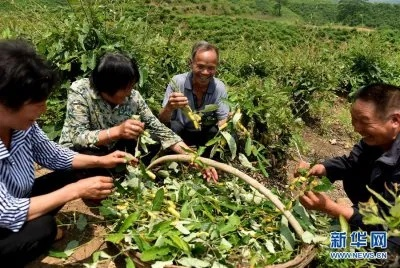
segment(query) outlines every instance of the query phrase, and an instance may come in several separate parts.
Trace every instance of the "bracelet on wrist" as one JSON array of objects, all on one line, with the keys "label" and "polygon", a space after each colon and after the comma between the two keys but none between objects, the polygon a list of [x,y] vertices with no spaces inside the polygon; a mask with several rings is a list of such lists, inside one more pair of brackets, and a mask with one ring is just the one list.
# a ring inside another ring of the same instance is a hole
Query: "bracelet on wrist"
[{"label": "bracelet on wrist", "polygon": [[106,131],[107,139],[110,140],[111,140],[110,132],[110,128],[109,127]]}]

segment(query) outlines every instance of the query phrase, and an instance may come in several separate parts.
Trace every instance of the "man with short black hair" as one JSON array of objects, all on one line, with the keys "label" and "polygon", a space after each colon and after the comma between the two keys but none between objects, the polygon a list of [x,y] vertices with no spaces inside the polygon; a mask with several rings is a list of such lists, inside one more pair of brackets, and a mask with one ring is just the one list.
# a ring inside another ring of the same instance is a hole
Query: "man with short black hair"
[{"label": "man with short black hair", "polygon": [[[345,192],[354,205],[346,206],[336,203],[323,193],[307,192],[300,198],[301,203],[308,209],[321,211],[335,217],[344,216],[354,230],[360,228],[366,231],[378,231],[383,227],[366,225],[362,221],[362,216],[359,212],[358,206],[360,202],[367,202],[371,195],[366,186],[380,194],[391,203],[395,202],[393,197],[387,189],[393,189],[395,183],[400,184],[400,88],[392,85],[377,83],[361,88],[356,94],[351,110],[352,123],[354,130],[362,136],[361,141],[355,145],[348,156],[336,157],[314,166],[309,170],[309,175],[325,176],[333,182],[342,179]],[[400,252],[400,237],[393,237],[388,240],[388,248],[394,252]],[[382,209],[387,211],[387,207],[376,200]],[[301,163],[299,167],[308,167],[307,163]]]}]

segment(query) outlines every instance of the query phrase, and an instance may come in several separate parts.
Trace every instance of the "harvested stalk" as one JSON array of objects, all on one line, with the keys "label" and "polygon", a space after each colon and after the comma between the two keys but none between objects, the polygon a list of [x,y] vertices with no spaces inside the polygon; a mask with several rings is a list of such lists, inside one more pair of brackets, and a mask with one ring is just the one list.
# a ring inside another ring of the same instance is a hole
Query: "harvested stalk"
[{"label": "harvested stalk", "polygon": [[[195,161],[200,161],[204,164],[221,170],[225,172],[233,175],[241,179],[253,187],[262,194],[266,197],[279,209],[288,220],[291,225],[299,238],[301,239],[304,232],[302,228],[299,223],[290,211],[286,210],[285,206],[279,199],[276,195],[275,195],[268,189],[257,181],[246,174],[233,167],[226,164],[222,163],[206,158],[201,157],[197,157]],[[169,155],[161,157],[152,162],[148,167],[148,170],[155,166],[162,163],[170,161],[181,162],[193,162],[193,157],[189,155],[177,154],[179,155]]]},{"label": "harvested stalk", "polygon": [[[201,116],[198,114],[192,111],[191,107],[188,105],[184,106],[186,107],[180,108],[185,116],[190,120],[193,122],[194,128],[198,130],[201,129]],[[179,88],[174,80],[172,80],[172,86],[171,86],[174,92],[181,92],[179,89]]]}]

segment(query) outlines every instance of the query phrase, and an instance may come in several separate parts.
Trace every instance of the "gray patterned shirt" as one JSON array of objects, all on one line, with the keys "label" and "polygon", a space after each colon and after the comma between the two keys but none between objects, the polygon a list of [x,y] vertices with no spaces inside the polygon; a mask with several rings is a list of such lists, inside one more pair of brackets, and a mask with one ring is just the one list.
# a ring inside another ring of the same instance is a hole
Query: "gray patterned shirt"
[{"label": "gray patterned shirt", "polygon": [[[140,115],[140,120],[145,124],[145,128],[149,130],[150,134],[160,141],[163,149],[167,148],[181,141],[181,138],[159,121],[153,114],[138,91],[133,90],[130,96],[126,99],[124,103],[113,108],[91,87],[89,79],[85,78],[72,83],[68,94],[67,109],[66,116],[59,143],[64,146],[77,149],[84,148],[96,148],[95,144],[98,142],[99,131],[118,125],[128,119],[133,115]],[[110,147],[114,144],[109,144]]]}]

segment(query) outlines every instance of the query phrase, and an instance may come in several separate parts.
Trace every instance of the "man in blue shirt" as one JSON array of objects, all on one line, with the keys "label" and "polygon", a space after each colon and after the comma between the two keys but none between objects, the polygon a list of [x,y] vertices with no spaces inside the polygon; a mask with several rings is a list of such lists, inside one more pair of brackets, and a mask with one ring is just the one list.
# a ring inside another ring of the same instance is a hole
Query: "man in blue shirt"
[{"label": "man in blue shirt", "polygon": [[[173,131],[182,137],[185,143],[189,145],[202,146],[217,133],[219,124],[220,126],[226,121],[229,111],[229,106],[223,101],[228,97],[224,83],[218,79],[214,77],[217,69],[219,58],[219,53],[216,47],[204,41],[200,41],[193,46],[190,62],[191,72],[177,75],[173,77],[166,90],[163,103],[159,116],[160,121],[170,126]],[[215,111],[203,114],[201,124],[201,130],[196,129],[191,120],[184,115],[181,109],[188,105],[194,111],[199,111],[209,104],[215,104],[219,107]]]}]

